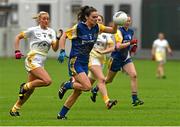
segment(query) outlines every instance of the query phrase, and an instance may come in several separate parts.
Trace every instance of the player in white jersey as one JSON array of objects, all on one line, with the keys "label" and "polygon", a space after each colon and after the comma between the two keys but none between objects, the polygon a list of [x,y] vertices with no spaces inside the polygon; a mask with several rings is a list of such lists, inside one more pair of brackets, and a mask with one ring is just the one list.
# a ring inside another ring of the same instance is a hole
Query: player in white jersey
[{"label": "player in white jersey", "polygon": [[52,82],[50,77],[46,70],[44,68],[44,63],[47,57],[48,50],[52,47],[53,51],[57,51],[59,46],[57,39],[59,39],[56,35],[55,31],[47,26],[49,26],[49,14],[46,12],[42,11],[35,17],[33,18],[37,19],[37,21],[39,25],[35,27],[32,27],[27,30],[20,33],[16,36],[15,43],[15,55],[16,59],[21,59],[22,54],[21,53],[19,48],[19,44],[21,39],[27,39],[30,44],[30,50],[25,60],[25,66],[28,73],[28,81],[20,86],[19,97],[19,98],[14,105],[10,111],[10,115],[13,116],[20,116],[19,112],[18,111],[21,107],[27,100],[33,92],[36,87],[40,87],[49,86]]},{"label": "player in white jersey", "polygon": [[152,57],[154,61],[155,59],[158,63],[157,70],[157,77],[160,78],[166,78],[165,74],[164,73],[164,64],[166,61],[166,49],[170,55],[172,55],[172,51],[167,40],[166,40],[164,35],[163,33],[159,33],[158,35],[158,39],[157,39],[153,42],[152,51]]},{"label": "player in white jersey", "polygon": [[[94,46],[90,54],[89,63],[89,71],[88,76],[92,85],[97,79],[97,86],[91,90],[92,92],[91,100],[94,102],[96,101],[96,96],[98,89],[102,95],[102,96],[107,108],[109,109],[114,105],[116,105],[117,101],[118,100],[110,100],[108,96],[108,94],[105,83],[105,77],[103,73],[103,66],[105,62],[106,57],[105,59],[107,53],[112,52],[114,49],[114,44],[110,34],[106,33],[102,33],[98,35],[97,41]],[[101,24],[103,24],[103,18],[100,14],[97,19],[97,22]]]}]

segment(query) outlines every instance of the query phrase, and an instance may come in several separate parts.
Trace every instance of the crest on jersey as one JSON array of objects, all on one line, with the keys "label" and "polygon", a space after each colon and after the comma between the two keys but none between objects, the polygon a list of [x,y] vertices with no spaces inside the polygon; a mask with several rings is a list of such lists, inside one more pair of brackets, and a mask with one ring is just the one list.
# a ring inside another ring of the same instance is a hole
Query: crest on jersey
[{"label": "crest on jersey", "polygon": [[49,38],[52,39],[52,34],[48,34]]},{"label": "crest on jersey", "polygon": [[106,39],[106,35],[102,35],[103,39]]},{"label": "crest on jersey", "polygon": [[41,37],[41,33],[35,33],[35,34],[37,37]]}]

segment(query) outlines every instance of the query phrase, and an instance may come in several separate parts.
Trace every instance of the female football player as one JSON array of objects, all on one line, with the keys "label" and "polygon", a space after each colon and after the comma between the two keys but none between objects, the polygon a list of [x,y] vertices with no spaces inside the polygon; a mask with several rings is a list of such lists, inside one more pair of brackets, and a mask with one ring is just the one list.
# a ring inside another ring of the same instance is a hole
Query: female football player
[{"label": "female football player", "polygon": [[56,38],[56,34],[54,30],[48,27],[49,25],[49,15],[47,12],[41,11],[37,16],[32,18],[36,19],[39,25],[35,27],[32,27],[18,34],[15,39],[15,58],[17,59],[21,59],[22,55],[21,50],[20,52],[19,44],[21,39],[28,39],[30,44],[30,50],[25,60],[25,67],[28,73],[28,81],[25,83],[21,84],[19,94],[19,98],[10,111],[10,115],[13,116],[20,116],[19,112],[18,111],[27,100],[33,92],[34,91],[36,87],[45,87],[50,85],[52,81],[49,75],[45,69],[44,68],[44,63],[47,57],[47,54],[51,46],[54,51],[58,50],[59,45],[58,41],[55,40],[60,38]]},{"label": "female football player", "polygon": [[[105,77],[103,73],[103,68],[105,61],[106,54],[113,51],[114,49],[114,44],[110,34],[106,33],[103,33],[99,34],[96,42],[91,52],[90,51],[89,67],[89,71],[88,76],[92,85],[97,79],[98,83],[97,82],[98,86],[91,90],[92,92],[91,100],[94,102],[96,101],[96,97],[95,99],[94,94],[99,88],[100,93],[101,91],[102,96],[107,108],[109,109],[118,102],[116,101],[118,100],[110,100],[108,96],[107,90],[105,84]],[[97,19],[97,23],[102,24],[103,24],[103,18],[100,14]]]},{"label": "female football player", "polygon": [[[137,46],[137,40],[133,38],[134,31],[128,27],[131,25],[131,19],[129,16],[128,19],[124,26],[119,28],[119,29],[115,35],[115,39],[117,44],[117,48],[119,46],[122,48],[119,50],[113,51],[111,55],[111,58],[109,64],[109,68],[108,73],[106,77],[106,83],[111,83],[119,70],[123,69],[130,77],[131,83],[132,101],[133,106],[141,105],[145,102],[141,101],[138,97],[137,90],[137,73],[134,65],[130,55],[130,52],[135,52],[135,50]],[[125,45],[122,45],[123,44]]]},{"label": "female football player", "polygon": [[166,61],[166,49],[171,56],[172,54],[172,50],[169,45],[167,40],[166,40],[164,35],[163,33],[159,33],[158,35],[158,39],[157,39],[153,42],[152,51],[152,58],[158,62],[157,70],[156,74],[158,79],[159,78],[164,78],[162,79],[166,78],[165,74],[164,73],[164,65]]},{"label": "female football player", "polygon": [[69,81],[62,84],[59,90],[59,98],[62,99],[65,93],[68,89],[74,89],[73,93],[71,94],[58,114],[57,118],[60,119],[66,119],[66,115],[68,111],[72,106],[75,102],[81,93],[81,91],[87,91],[91,90],[91,83],[87,75],[88,69],[89,55],[97,39],[99,33],[104,32],[111,33],[115,33],[117,29],[117,24],[112,27],[107,27],[101,24],[97,24],[98,13],[96,9],[92,7],[87,6],[83,6],[85,7],[82,7],[79,14],[78,15],[79,22],[74,26],[65,32],[60,40],[60,48],[61,50],[58,58],[60,62],[63,62],[65,54],[65,45],[66,37],[71,40],[72,40],[72,46],[70,54],[68,68],[69,66],[69,74],[75,78],[75,82]]},{"label": "female football player", "polygon": [[[122,70],[126,72],[130,77],[131,83],[132,101],[133,106],[142,105],[144,102],[139,99],[137,95],[137,75],[135,67],[131,58],[131,57],[130,53],[133,52],[135,53],[136,52],[137,44],[137,40],[133,38],[134,31],[131,29],[129,27],[131,23],[131,19],[129,16],[128,19],[122,28],[120,26],[115,35],[116,46],[116,50],[112,52],[111,57],[109,61],[109,67],[108,72],[106,78],[106,83],[111,83],[116,75],[118,71]],[[94,99],[96,96],[96,92],[94,92]]]}]

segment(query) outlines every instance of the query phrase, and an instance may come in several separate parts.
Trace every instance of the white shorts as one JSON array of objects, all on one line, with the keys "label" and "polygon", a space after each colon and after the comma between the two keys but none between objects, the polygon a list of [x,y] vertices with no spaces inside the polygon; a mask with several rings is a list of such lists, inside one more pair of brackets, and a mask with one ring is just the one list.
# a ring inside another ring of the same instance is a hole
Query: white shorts
[{"label": "white shorts", "polygon": [[[98,65],[102,67],[103,70],[104,63],[104,59],[100,59],[96,57],[90,56],[89,61],[89,67],[91,67],[93,65]],[[95,78],[92,72],[89,70],[88,74],[88,78],[89,76],[90,78],[95,80]]]},{"label": "white shorts", "polygon": [[103,66],[104,62],[104,57],[101,58],[90,56],[89,61],[89,66],[88,64],[89,67],[93,65],[96,65]]},{"label": "white shorts", "polygon": [[44,67],[44,63],[47,57],[39,54],[30,54],[32,55],[28,55],[25,60],[25,67],[27,71],[30,71],[38,67]]},{"label": "white shorts", "polygon": [[162,64],[166,62],[166,54],[162,52],[156,52],[155,54],[155,58],[157,62],[162,63]]}]

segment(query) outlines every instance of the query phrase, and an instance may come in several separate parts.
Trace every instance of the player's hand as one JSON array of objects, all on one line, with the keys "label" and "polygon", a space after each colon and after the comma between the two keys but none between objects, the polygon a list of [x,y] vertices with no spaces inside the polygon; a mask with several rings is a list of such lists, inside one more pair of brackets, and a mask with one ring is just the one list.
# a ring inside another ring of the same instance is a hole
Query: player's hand
[{"label": "player's hand", "polygon": [[100,54],[103,54],[103,51],[99,50],[100,49],[96,49],[94,50]]},{"label": "player's hand", "polygon": [[155,61],[155,56],[156,55],[152,54],[152,60]]},{"label": "player's hand", "polygon": [[131,47],[130,52],[131,55],[132,53],[135,54],[137,50],[137,44],[133,44]]},{"label": "player's hand", "polygon": [[121,43],[116,43],[115,48],[115,50],[121,49],[120,48]]},{"label": "player's hand", "polygon": [[131,45],[139,43],[138,42],[138,40],[136,39],[132,39],[130,42]]},{"label": "player's hand", "polygon": [[15,50],[15,58],[17,59],[21,59],[22,55],[23,56],[21,52],[19,51],[21,50]]},{"label": "player's hand", "polygon": [[64,62],[64,57],[65,59],[66,54],[64,49],[61,49],[58,57],[58,61],[61,63]]},{"label": "player's hand", "polygon": [[61,29],[59,29],[57,33],[56,39],[59,40],[60,40],[60,39],[63,34],[63,30]]},{"label": "player's hand", "polygon": [[168,55],[173,56],[173,53],[171,52],[168,53],[170,54]]}]

